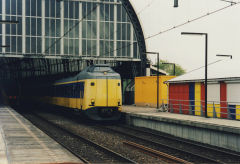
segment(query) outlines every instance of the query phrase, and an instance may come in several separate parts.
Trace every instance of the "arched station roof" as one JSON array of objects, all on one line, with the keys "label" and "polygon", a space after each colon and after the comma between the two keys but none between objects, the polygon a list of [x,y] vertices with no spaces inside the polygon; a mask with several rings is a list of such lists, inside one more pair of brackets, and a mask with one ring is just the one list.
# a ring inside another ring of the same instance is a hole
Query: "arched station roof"
[{"label": "arched station roof", "polygon": [[[54,74],[54,72],[61,72],[66,74],[68,73],[81,71],[84,66],[81,62],[84,60],[89,64],[93,58],[92,57],[88,59],[87,58],[83,59],[82,57],[75,57],[63,55],[50,56],[44,55],[24,54],[18,55],[20,54],[5,54],[3,52],[0,56],[1,71],[0,72],[0,79],[22,79],[25,77],[31,77],[48,75]],[[120,0],[128,15],[133,26],[139,50],[140,59],[141,61],[137,61],[128,58],[124,59],[118,59],[114,58],[114,59],[109,58],[102,62],[115,63],[112,65],[116,67],[120,66],[119,72],[127,73],[123,69],[131,69],[130,73],[137,75],[144,75],[146,62],[146,57],[144,52],[146,52],[146,48],[143,31],[140,22],[136,13],[134,9],[129,0]],[[3,0],[7,6],[8,0]],[[1,35],[2,38],[5,35]],[[89,0],[85,2],[90,2]],[[7,17],[5,15],[5,20]]]}]

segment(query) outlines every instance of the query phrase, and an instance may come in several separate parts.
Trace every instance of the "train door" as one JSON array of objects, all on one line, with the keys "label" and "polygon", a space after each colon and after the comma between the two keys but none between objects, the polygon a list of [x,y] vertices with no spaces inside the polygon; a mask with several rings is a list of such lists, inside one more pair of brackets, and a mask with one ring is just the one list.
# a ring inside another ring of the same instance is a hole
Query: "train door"
[{"label": "train door", "polygon": [[108,81],[107,79],[97,79],[96,82],[96,100],[95,104],[96,102],[95,106],[108,106]]},{"label": "train door", "polygon": [[117,80],[113,79],[107,79],[107,102],[108,106],[117,106],[118,100],[117,93],[118,95],[118,84]]}]

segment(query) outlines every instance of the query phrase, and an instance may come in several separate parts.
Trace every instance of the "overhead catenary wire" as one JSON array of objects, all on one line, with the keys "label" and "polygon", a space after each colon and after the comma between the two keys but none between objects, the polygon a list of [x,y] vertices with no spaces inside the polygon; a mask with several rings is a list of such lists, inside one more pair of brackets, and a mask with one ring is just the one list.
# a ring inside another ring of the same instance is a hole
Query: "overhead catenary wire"
[{"label": "overhead catenary wire", "polygon": [[220,8],[216,10],[214,10],[198,17],[192,19],[182,23],[174,26],[170,28],[164,30],[152,35],[145,38],[145,40],[146,40],[150,39],[159,35],[170,31],[183,26],[185,25],[201,19],[209,16],[224,10],[226,9],[234,6],[240,4],[240,2],[235,2],[237,3],[231,3],[231,4],[224,7]]},{"label": "overhead catenary wire", "polygon": [[[159,35],[175,29],[179,27],[184,26],[184,25],[192,22],[203,18],[213,14],[221,11],[228,8],[239,4],[240,2],[235,2],[237,3],[230,3],[232,4],[225,7],[218,9],[206,14],[199,17],[195,18],[191,20],[173,27],[174,28],[167,29],[163,31],[158,33],[159,34],[155,34],[155,36],[151,36],[151,38],[152,38]],[[83,16],[81,20],[80,20],[75,24],[71,27],[70,27],[68,31],[67,31],[59,38],[53,43],[51,44],[45,52],[46,52],[51,48],[59,41],[64,37],[71,31],[75,28],[89,15],[94,11],[97,9],[98,5],[95,6],[95,7],[84,16]],[[104,56],[111,53],[115,51],[117,51],[130,46],[136,43],[130,43],[130,44],[120,47],[111,51],[109,51],[102,55]],[[145,40],[150,39],[149,37],[147,38],[145,38]],[[75,61],[69,61],[69,63],[73,62]],[[97,56],[90,56],[93,57],[99,57]],[[198,69],[200,69],[199,67]],[[193,69],[192,71],[194,71]]]},{"label": "overhead catenary wire", "polygon": [[236,2],[227,0],[221,0],[219,1],[227,2],[233,4],[237,3]]},{"label": "overhead catenary wire", "polygon": [[[237,5],[240,4],[240,2],[234,2],[236,3],[231,3],[231,4],[226,6],[212,11],[200,16],[187,21],[172,27],[165,30],[159,32],[153,35],[149,36],[144,39],[145,41],[147,40],[155,37],[162,34],[183,26],[185,25],[196,21],[209,16],[224,10]],[[53,43],[52,44],[45,52],[55,45],[55,44],[71,31],[81,22],[89,15],[94,11],[96,10],[99,4],[98,4],[90,11],[79,21],[71,27],[70,27],[68,31],[64,33],[64,35],[59,38]],[[113,50],[109,51],[102,55],[102,56],[106,56],[106,55],[130,46],[136,43],[131,43],[124,46],[122,46]],[[96,56],[91,56],[94,57],[98,57]],[[116,30],[115,32],[117,32]]]},{"label": "overhead catenary wire", "polygon": [[145,10],[151,6],[154,2],[156,0],[153,0],[149,3],[143,8],[138,12],[137,11],[137,15],[139,15]]},{"label": "overhead catenary wire", "polygon": [[[174,30],[185,25],[201,19],[211,15],[219,12],[229,8],[237,5],[240,4],[240,2],[235,2],[237,3],[231,3],[231,4],[226,6],[212,11],[198,17],[192,19],[180,24],[167,29],[162,31],[150,36],[145,38],[144,40],[146,41],[147,40],[155,37],[164,33],[168,32],[172,30]],[[104,55],[114,52],[119,50],[130,46],[134,44],[135,43],[131,43],[125,46],[123,46],[112,51],[105,53]]]},{"label": "overhead catenary wire", "polygon": [[[200,67],[199,67],[188,72],[185,74],[190,73],[194,71],[198,70],[205,67],[205,65]],[[219,62],[223,60],[221,59],[222,60],[217,60],[207,64],[207,66],[210,66],[211,65]]]}]

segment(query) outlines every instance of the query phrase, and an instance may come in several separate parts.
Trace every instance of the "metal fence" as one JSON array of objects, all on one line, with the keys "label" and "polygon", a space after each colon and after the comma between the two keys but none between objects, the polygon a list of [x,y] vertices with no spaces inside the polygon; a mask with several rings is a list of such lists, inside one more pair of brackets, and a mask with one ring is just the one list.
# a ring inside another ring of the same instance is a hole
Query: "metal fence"
[{"label": "metal fence", "polygon": [[[173,113],[186,114],[188,115],[205,116],[205,101],[197,100],[187,100],[169,99],[163,99],[160,101],[161,105],[161,110],[166,111]],[[240,120],[240,102],[236,102],[218,101],[208,101],[207,104],[207,115],[208,117],[217,118],[223,118],[227,119]]]}]

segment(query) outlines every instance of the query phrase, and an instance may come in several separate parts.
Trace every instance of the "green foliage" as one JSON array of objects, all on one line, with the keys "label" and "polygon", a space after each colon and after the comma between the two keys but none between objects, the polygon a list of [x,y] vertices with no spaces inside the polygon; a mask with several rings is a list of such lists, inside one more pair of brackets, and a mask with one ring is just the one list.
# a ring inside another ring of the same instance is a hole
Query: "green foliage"
[{"label": "green foliage", "polygon": [[[160,63],[159,68],[165,71],[170,75],[174,75],[174,65],[172,64],[161,64],[164,63],[170,63],[166,60],[160,60]],[[176,64],[175,65],[176,76],[178,76],[184,74],[186,72],[180,65]]]}]

